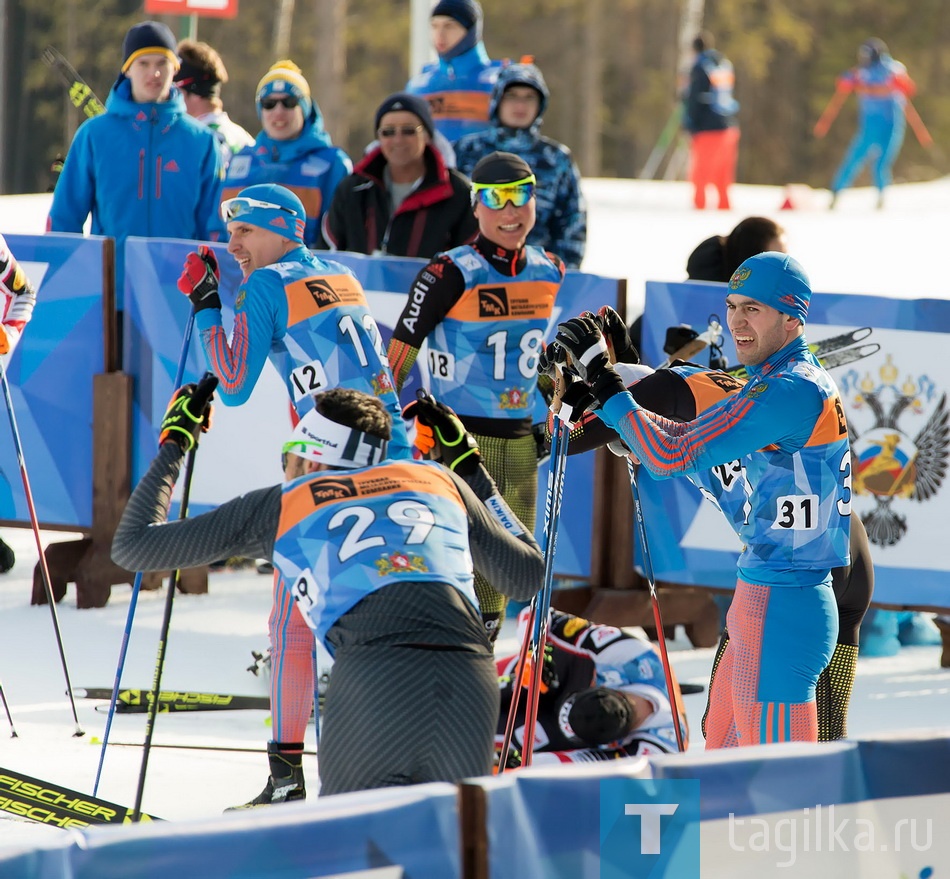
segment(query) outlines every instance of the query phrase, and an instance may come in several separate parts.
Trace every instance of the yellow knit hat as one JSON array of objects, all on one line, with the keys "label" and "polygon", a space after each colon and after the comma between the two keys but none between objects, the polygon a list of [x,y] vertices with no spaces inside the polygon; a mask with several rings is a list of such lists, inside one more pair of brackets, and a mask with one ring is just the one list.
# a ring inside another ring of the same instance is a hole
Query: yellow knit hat
[{"label": "yellow knit hat", "polygon": [[312,101],[310,88],[300,69],[293,61],[285,59],[277,62],[271,67],[258,84],[256,98],[258,115],[261,115],[261,101],[268,96],[277,95],[289,95],[295,97],[302,110],[305,119],[309,116],[312,108]]}]

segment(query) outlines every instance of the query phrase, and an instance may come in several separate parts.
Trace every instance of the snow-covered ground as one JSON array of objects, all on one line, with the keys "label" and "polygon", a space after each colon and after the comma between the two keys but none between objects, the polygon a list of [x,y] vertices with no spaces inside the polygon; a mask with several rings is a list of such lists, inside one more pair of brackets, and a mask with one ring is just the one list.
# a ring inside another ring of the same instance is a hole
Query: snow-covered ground
[{"label": "snow-covered ground", "polygon": [[[791,251],[804,263],[818,291],[886,294],[899,298],[943,297],[947,284],[942,255],[950,196],[950,181],[893,187],[884,211],[873,210],[874,194],[866,189],[845,193],[836,212],[827,211],[828,192],[802,192],[800,210],[777,212],[784,196],[781,187],[735,187],[734,212],[692,212],[688,186],[680,183],[592,180],[585,183],[591,213],[587,271],[628,278],[631,307],[639,306],[645,279],[682,280],[688,254],[699,241],[715,233],[727,233],[744,215],[768,213],[787,226]],[[106,716],[95,710],[96,702],[76,700],[85,737],[73,737],[74,725],[48,607],[30,607],[32,573],[37,554],[31,531],[5,528],[2,535],[16,549],[17,566],[0,580],[0,679],[19,737],[10,739],[4,715],[0,714],[0,765],[91,793]],[[266,778],[267,713],[263,711],[159,715],[145,786],[144,811],[169,819],[212,816],[259,793]],[[252,571],[213,574],[208,596],[176,595],[164,667],[163,688],[265,696],[267,683],[246,671],[253,650],[265,649],[271,580]],[[906,648],[894,659],[860,659],[849,724],[853,735],[946,725],[950,670],[939,669],[939,647]],[[107,608],[77,611],[72,586],[57,610],[73,687],[112,687],[132,590],[117,586]],[[125,805],[133,805],[141,760],[145,715],[116,715],[98,795]],[[152,683],[165,591],[140,594],[122,683],[127,687],[148,688]],[[48,196],[0,199],[0,232],[42,233]],[[680,681],[706,681],[713,651],[692,649],[682,636],[671,647]],[[0,846],[20,845],[59,831],[0,818]],[[693,749],[702,748],[700,721],[706,696],[687,696]],[[307,756],[304,767],[314,790],[317,786],[316,756]],[[515,650],[510,623],[503,632],[499,650]],[[44,544],[71,536],[43,532]],[[209,750],[163,747],[170,745],[207,746]],[[222,749],[255,748],[259,753]]]}]

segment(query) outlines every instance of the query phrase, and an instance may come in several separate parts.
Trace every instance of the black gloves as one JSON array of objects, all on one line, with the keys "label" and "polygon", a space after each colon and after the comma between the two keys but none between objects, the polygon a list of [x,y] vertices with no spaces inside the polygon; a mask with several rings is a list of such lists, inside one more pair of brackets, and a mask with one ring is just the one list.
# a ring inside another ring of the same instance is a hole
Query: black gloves
[{"label": "black gloves", "polygon": [[542,349],[538,361],[537,369],[540,376],[546,376],[555,381],[558,374],[556,368],[564,366],[566,359],[566,353],[562,347],[556,341],[552,341]]},{"label": "black gloves", "polygon": [[606,344],[597,318],[581,316],[565,322],[559,325],[556,341],[570,356],[572,368],[589,387],[597,406],[601,406],[613,396],[626,390],[622,380],[609,363]]},{"label": "black gloves", "polygon": [[416,447],[463,477],[471,475],[479,468],[480,454],[476,441],[467,431],[452,409],[437,401],[423,389],[416,393],[418,398],[403,409],[403,417],[417,419],[417,432]]},{"label": "black gloves", "polygon": [[189,297],[196,312],[208,308],[222,308],[218,291],[220,275],[218,264],[214,252],[206,245],[201,245],[197,252],[189,253],[184,264],[183,271],[178,280],[177,285],[180,291]]},{"label": "black gloves", "polygon": [[640,363],[639,353],[631,341],[626,324],[615,309],[606,305],[598,310],[597,319],[601,326],[602,332],[612,347],[614,352],[616,362],[629,363]]},{"label": "black gloves", "polygon": [[200,433],[207,431],[211,425],[213,391],[217,387],[218,377],[208,371],[197,384],[191,383],[183,386],[174,393],[161,424],[159,444],[163,445],[167,442],[174,442],[186,453],[197,446]]},{"label": "black gloves", "polygon": [[570,355],[572,368],[581,379],[589,384],[593,383],[600,374],[610,366],[606,343],[597,318],[581,316],[569,320],[559,325],[555,342]]}]

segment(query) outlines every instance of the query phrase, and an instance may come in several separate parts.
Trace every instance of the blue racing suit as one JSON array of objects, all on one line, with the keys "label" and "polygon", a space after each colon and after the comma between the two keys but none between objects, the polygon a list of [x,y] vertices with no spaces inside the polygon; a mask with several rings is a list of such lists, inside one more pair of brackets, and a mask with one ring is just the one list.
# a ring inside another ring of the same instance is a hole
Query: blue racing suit
[{"label": "blue racing suit", "polygon": [[800,337],[749,370],[749,382],[736,394],[684,424],[669,421],[640,408],[627,392],[610,397],[599,414],[613,428],[652,474],[662,477],[683,474],[708,479],[744,545],[739,558],[736,594],[728,619],[730,641],[716,678],[707,738],[707,748],[785,740],[816,740],[815,681],[832,656],[838,619],[830,583],[830,569],[849,563],[850,455],[844,411],[835,385]]},{"label": "blue racing suit", "polygon": [[859,113],[858,128],[834,177],[831,188],[834,193],[851,185],[866,162],[871,161],[872,184],[880,191],[892,182],[891,169],[901,149],[905,131],[905,109],[908,97],[914,93],[915,87],[904,66],[887,55],[882,55],[878,61],[866,67],[859,67],[849,70],[838,79],[837,90],[847,92],[854,91],[858,97]]}]

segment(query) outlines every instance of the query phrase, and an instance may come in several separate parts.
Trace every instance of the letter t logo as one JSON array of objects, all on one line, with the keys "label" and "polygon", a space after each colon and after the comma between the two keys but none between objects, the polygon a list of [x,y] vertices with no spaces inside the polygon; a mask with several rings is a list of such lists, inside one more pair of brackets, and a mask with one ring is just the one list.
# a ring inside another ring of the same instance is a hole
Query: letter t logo
[{"label": "letter t logo", "polygon": [[661,816],[675,814],[679,804],[675,803],[634,804],[629,803],[624,804],[625,815],[639,815],[641,819],[640,842],[640,854],[658,855],[661,851],[660,841],[661,835]]}]

